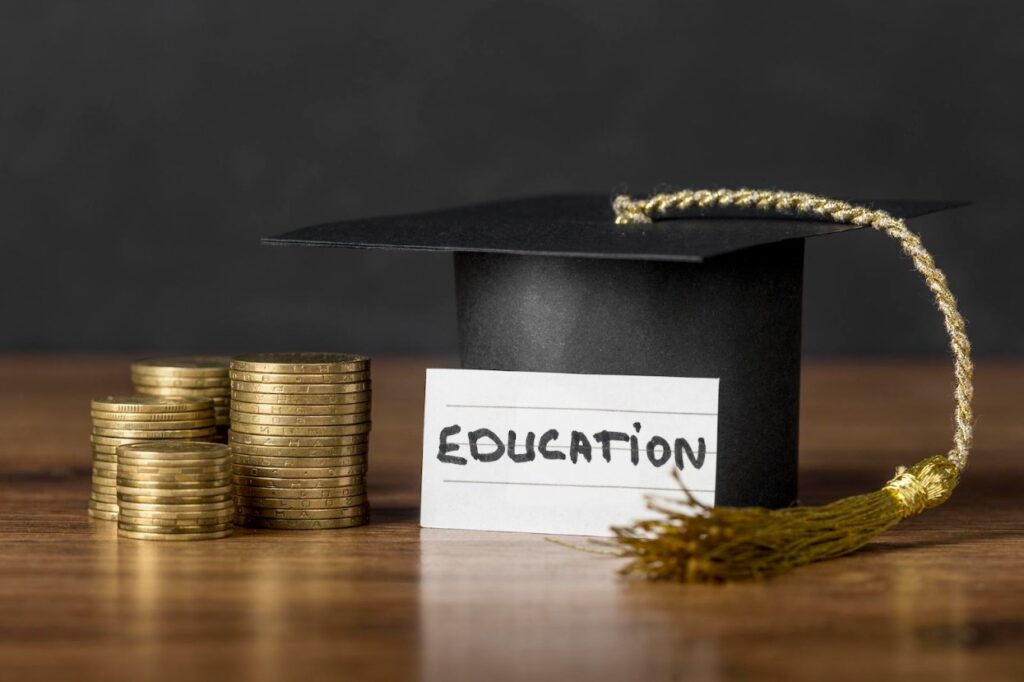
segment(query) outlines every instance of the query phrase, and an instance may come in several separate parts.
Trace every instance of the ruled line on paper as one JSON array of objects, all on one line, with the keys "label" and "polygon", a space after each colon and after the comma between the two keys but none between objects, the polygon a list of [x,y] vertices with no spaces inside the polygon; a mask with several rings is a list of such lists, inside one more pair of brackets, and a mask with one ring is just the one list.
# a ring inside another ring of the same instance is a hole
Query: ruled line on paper
[{"label": "ruled line on paper", "polygon": [[[549,449],[570,449],[572,445],[568,444],[549,443],[545,446]],[[615,452],[631,452],[630,446],[610,446],[609,450]],[[447,441],[451,444],[469,447],[470,442],[465,442]],[[592,450],[599,452],[602,450],[601,443],[592,445]],[[717,451],[706,450],[705,455],[717,455]],[[517,443],[517,448],[521,445],[525,448],[525,441],[522,443]],[[640,452],[644,453],[646,447],[640,446]]]},{"label": "ruled line on paper", "polygon": [[[659,487],[637,486],[580,484],[513,481],[494,481],[459,479],[442,479],[446,483],[480,484],[493,485],[510,485],[527,486],[605,489],[648,490],[655,491],[682,492],[679,487]],[[692,493],[704,493],[713,494],[714,490],[692,489],[687,490]]]},{"label": "ruled line on paper", "polygon": [[465,404],[446,404],[445,407],[450,408],[495,409],[538,410],[567,411],[582,411],[616,413],[688,416],[699,416],[718,417],[718,412],[687,412],[617,409],[605,408],[572,407],[558,406],[535,406],[513,405],[487,405]]}]

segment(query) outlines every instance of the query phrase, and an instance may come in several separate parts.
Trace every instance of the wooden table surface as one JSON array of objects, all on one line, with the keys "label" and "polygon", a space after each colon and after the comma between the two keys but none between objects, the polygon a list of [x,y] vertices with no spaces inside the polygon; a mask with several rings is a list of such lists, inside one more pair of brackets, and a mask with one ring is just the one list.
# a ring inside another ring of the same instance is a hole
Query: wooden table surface
[{"label": "wooden table surface", "polygon": [[[86,515],[90,468],[88,397],[129,389],[126,358],[42,356],[0,358],[0,679],[192,680],[207,679],[647,680],[1024,679],[1024,422],[1021,418],[1024,364],[982,362],[978,372],[977,449],[964,481],[948,505],[909,521],[853,556],[804,568],[770,582],[719,587],[644,583],[616,577],[616,561],[557,547],[536,535],[427,530],[417,527],[423,371],[427,360],[376,360],[374,428],[370,485],[375,521],[363,529],[312,532],[239,530],[230,540],[171,544],[117,539],[112,523],[92,521]],[[880,487],[896,465],[947,449],[950,373],[945,362],[809,363],[804,374],[801,495],[809,504]]]}]

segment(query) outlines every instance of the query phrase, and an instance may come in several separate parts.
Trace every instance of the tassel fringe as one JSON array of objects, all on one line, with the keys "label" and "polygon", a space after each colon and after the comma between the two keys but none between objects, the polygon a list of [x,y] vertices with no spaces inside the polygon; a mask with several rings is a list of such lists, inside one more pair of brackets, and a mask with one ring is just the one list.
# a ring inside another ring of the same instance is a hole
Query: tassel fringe
[{"label": "tassel fringe", "polygon": [[844,499],[822,506],[781,509],[708,507],[697,502],[684,488],[684,500],[650,499],[648,507],[661,518],[641,521],[630,526],[613,528],[614,538],[586,550],[630,559],[621,572],[650,579],[716,583],[772,577],[799,566],[848,554],[908,517],[943,503],[952,493],[967,462],[972,439],[973,367],[964,323],[944,275],[915,234],[902,221],[885,212],[809,194],[777,191],[720,189],[716,190],[688,190],[636,200],[624,195],[613,201],[617,224],[643,224],[693,207],[738,206],[785,214],[803,214],[837,222],[869,226],[897,240],[933,293],[950,338],[956,376],[953,447],[948,454],[928,458],[907,469],[902,468],[881,490]]},{"label": "tassel fringe", "polygon": [[[609,544],[618,545],[618,556],[630,559],[621,573],[656,580],[673,580],[685,582],[724,582],[768,578],[802,565],[851,553],[906,518],[946,501],[959,480],[959,473],[944,455],[923,460],[909,469],[901,469],[881,490],[847,498],[823,506],[780,509],[711,507],[700,504],[684,489],[684,501],[677,503],[652,499],[648,507],[663,518],[641,521],[631,526],[613,528],[616,537]],[[693,506],[701,510],[693,516]]]}]

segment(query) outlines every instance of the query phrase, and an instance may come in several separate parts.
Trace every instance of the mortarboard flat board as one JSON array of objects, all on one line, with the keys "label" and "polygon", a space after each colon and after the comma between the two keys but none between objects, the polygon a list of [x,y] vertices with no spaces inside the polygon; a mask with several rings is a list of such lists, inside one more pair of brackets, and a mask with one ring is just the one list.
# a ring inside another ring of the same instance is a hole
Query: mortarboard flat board
[{"label": "mortarboard flat board", "polygon": [[[798,217],[771,216],[739,208],[684,212],[650,224],[617,225],[608,195],[568,195],[503,201],[416,214],[350,220],[307,227],[263,240],[265,244],[374,249],[447,251],[455,253],[456,295],[461,364],[464,368],[514,371],[719,378],[719,395],[716,505],[782,507],[796,501],[802,294],[804,238],[859,229],[855,226]],[[963,205],[959,203],[927,201],[856,201],[906,219]]]}]

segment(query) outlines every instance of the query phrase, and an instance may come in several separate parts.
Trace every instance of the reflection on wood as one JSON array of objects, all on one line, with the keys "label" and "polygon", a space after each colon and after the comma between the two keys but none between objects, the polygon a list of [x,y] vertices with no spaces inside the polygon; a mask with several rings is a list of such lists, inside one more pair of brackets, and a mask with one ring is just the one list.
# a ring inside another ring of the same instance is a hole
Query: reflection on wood
[{"label": "reflection on wood", "polygon": [[[978,448],[964,481],[949,504],[906,523],[854,556],[804,568],[770,583],[711,587],[638,583],[615,577],[616,561],[566,550],[535,535],[429,530],[417,526],[423,367],[435,363],[381,360],[375,364],[374,432],[369,482],[375,518],[369,527],[341,531],[301,532],[240,530],[231,540],[168,545],[118,539],[112,524],[88,520],[85,511],[89,486],[88,397],[129,388],[126,362],[112,359],[37,357],[0,359],[0,426],[0,677],[13,680],[31,675],[80,680],[217,679],[542,679],[817,680],[842,678],[1021,679],[1024,674],[1024,514],[1021,510],[1024,433],[1019,411],[1024,365],[982,363],[978,373]],[[950,372],[945,364],[811,364],[804,376],[801,495],[810,504],[878,487],[898,464],[947,449]]]}]

